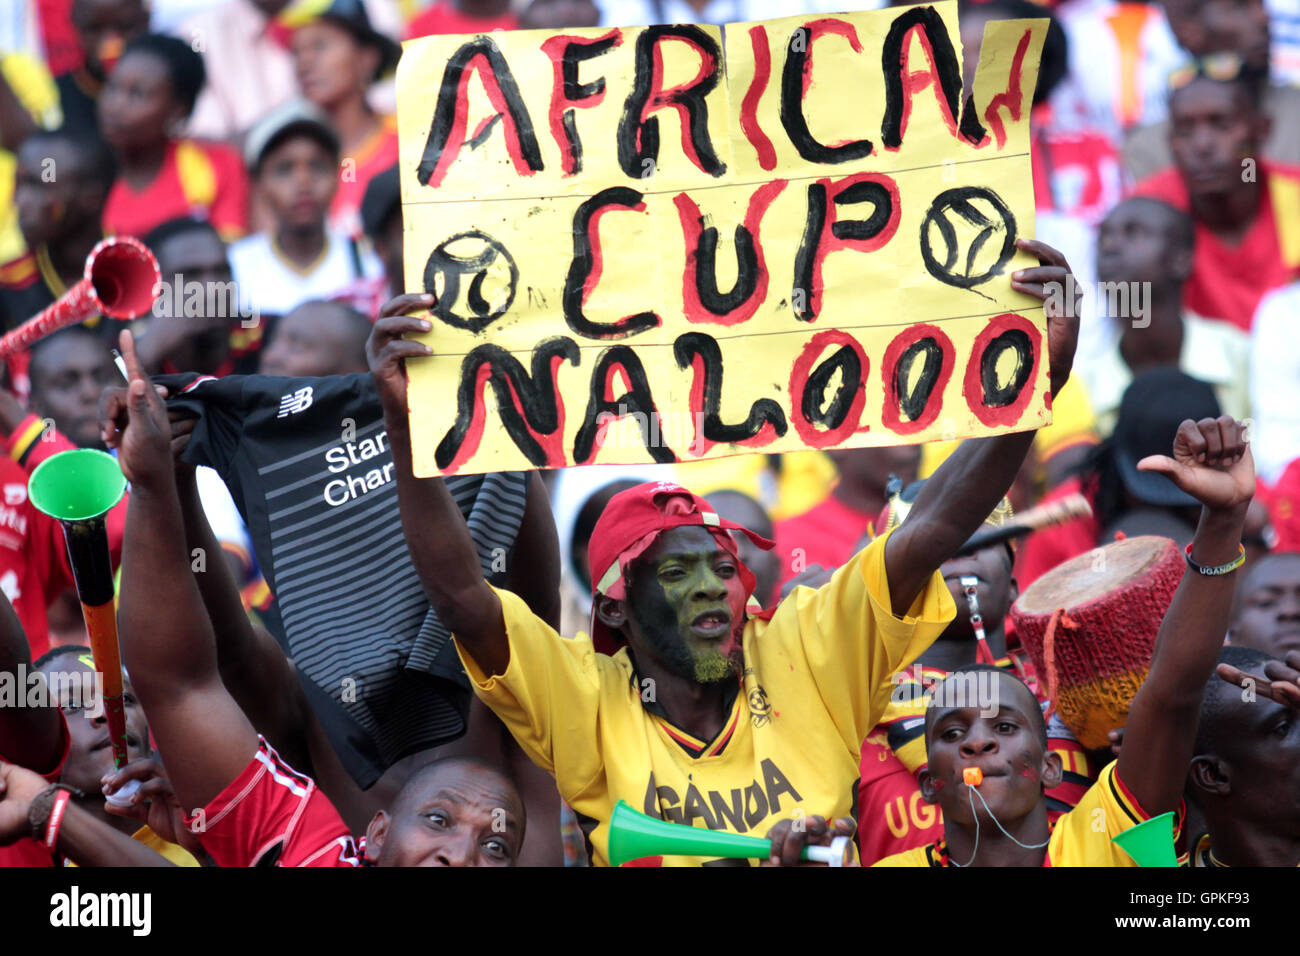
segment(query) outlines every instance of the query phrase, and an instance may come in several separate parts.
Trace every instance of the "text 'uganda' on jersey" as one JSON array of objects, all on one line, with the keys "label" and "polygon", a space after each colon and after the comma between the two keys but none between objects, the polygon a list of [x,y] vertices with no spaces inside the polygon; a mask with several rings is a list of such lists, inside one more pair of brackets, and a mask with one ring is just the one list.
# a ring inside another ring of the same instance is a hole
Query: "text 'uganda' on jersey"
[{"label": "text 'uganda' on jersey", "polygon": [[[856,555],[821,589],[797,588],[767,620],[749,619],[743,629],[744,683],[715,741],[696,741],[649,710],[626,647],[612,657],[596,653],[589,639],[563,639],[512,593],[498,590],[511,651],[505,675],[484,675],[457,641],[458,650],[477,691],[534,761],[555,776],[561,795],[586,823],[594,865],[608,865],[608,820],[619,798],[653,816],[673,822],[763,837],[778,821],[803,815],[853,816],[861,739],[880,719],[893,687],[889,676],[922,653],[956,615],[944,580],[935,572],[903,618],[892,615],[884,559],[886,534]],[[707,861],[668,855],[662,865],[692,865]]]}]

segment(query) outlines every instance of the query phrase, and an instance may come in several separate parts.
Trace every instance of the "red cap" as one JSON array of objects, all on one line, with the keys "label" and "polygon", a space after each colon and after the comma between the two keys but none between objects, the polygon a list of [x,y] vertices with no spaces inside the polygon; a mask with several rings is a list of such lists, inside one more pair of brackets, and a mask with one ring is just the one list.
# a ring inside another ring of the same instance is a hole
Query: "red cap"
[{"label": "red cap", "polygon": [[[752,596],[756,583],[754,575],[739,557],[737,543],[728,531],[744,532],[759,548],[770,550],[775,543],[744,527],[719,516],[705,499],[672,482],[661,481],[644,483],[615,495],[603,511],[592,532],[588,552],[594,596],[603,595],[621,600],[626,599],[625,576],[633,561],[651,547],[660,534],[671,529],[686,526],[700,526],[708,529],[720,547],[736,560],[747,600]],[[593,602],[590,629],[596,651],[612,655],[625,641],[599,621]]]}]

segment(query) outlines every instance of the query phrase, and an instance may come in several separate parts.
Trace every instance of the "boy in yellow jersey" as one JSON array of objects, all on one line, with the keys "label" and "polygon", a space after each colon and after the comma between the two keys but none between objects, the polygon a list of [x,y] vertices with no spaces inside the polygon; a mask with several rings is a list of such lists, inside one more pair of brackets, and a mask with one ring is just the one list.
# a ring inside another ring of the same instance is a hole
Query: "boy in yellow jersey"
[{"label": "boy in yellow jersey", "polygon": [[1236,569],[1245,555],[1239,541],[1254,488],[1253,461],[1240,424],[1226,417],[1182,422],[1173,445],[1173,457],[1152,456],[1139,463],[1140,469],[1162,473],[1203,505],[1199,528],[1187,554],[1189,566],[1162,623],[1148,674],[1131,707],[1120,758],[1108,765],[1072,811],[1050,822],[1044,791],[1061,783],[1061,756],[1049,751],[1042,716],[1032,691],[1014,676],[994,668],[968,668],[950,676],[935,689],[925,718],[929,766],[919,777],[924,799],[942,806],[945,825],[942,841],[885,858],[877,866],[1130,866],[1134,861],[1110,841],[1118,834],[1154,816],[1180,808],[1205,680],[1212,670],[1229,622]]},{"label": "boy in yellow jersey", "polygon": [[[608,820],[617,799],[669,821],[761,836],[783,819],[851,815],[861,739],[877,723],[892,690],[890,674],[914,660],[953,619],[953,602],[936,571],[972,534],[1008,488],[1032,440],[1032,432],[966,442],[926,484],[907,524],[871,543],[819,590],[799,589],[770,614],[745,617],[755,582],[728,530],[743,531],[760,546],[771,543],[720,518],[706,501],[671,483],[645,484],[614,497],[593,530],[589,551],[594,594],[591,638],[627,645],[608,657],[586,640],[564,640],[512,594],[489,587],[478,570],[468,529],[441,479],[417,480],[412,473],[404,359],[433,354],[425,344],[402,339],[404,333],[429,331],[431,323],[402,314],[432,306],[432,296],[408,294],[385,305],[368,348],[392,446],[407,544],[429,599],[451,630],[474,687],[534,761],[554,775],[562,796],[584,820],[594,864],[607,864]],[[1053,393],[1069,377],[1078,320],[1048,304],[1048,335]],[[1044,283],[1063,282],[1069,274],[1063,256],[1043,244],[1019,241],[1045,265],[1015,273],[1013,288],[1045,299]],[[695,858],[659,857],[652,864],[699,863]]]}]

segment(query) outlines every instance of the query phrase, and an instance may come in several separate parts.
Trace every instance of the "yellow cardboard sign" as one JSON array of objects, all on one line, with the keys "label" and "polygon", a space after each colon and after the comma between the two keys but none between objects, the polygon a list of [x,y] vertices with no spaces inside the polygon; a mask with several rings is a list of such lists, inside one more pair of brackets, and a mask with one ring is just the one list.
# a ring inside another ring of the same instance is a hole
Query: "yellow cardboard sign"
[{"label": "yellow cardboard sign", "polygon": [[896,444],[1037,428],[1051,421],[1042,304],[1010,290],[1009,272],[1035,263],[1014,248],[1016,237],[1033,235],[1034,210],[1028,123],[1046,20],[1000,21],[987,25],[972,98],[964,105],[955,1],[924,6],[726,26],[683,26],[431,36],[406,43],[397,76],[407,289],[436,295],[427,342],[437,355],[407,362],[416,475],[589,464],[686,461],[747,452]]}]

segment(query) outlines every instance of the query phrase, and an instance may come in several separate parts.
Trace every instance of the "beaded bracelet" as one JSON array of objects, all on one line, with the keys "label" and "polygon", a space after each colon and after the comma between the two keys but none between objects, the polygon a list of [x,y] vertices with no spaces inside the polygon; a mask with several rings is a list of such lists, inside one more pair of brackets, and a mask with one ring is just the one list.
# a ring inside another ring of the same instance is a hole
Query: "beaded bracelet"
[{"label": "beaded bracelet", "polygon": [[1234,560],[1226,564],[1214,567],[1204,566],[1194,561],[1191,555],[1192,549],[1192,544],[1188,544],[1185,550],[1185,555],[1187,563],[1193,570],[1202,575],[1209,576],[1217,576],[1230,573],[1241,567],[1246,561],[1244,546],[1239,543],[1239,554]]}]

